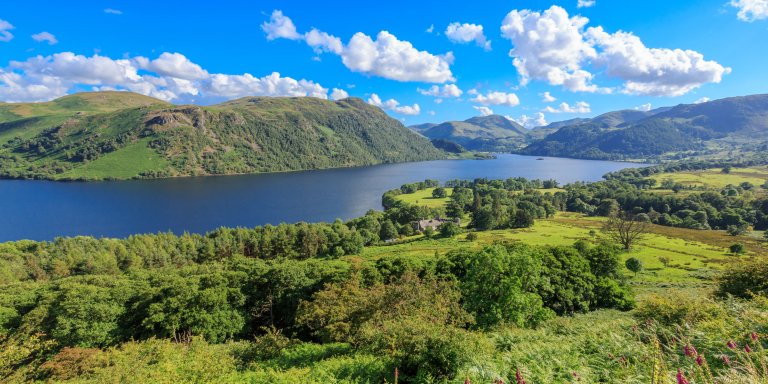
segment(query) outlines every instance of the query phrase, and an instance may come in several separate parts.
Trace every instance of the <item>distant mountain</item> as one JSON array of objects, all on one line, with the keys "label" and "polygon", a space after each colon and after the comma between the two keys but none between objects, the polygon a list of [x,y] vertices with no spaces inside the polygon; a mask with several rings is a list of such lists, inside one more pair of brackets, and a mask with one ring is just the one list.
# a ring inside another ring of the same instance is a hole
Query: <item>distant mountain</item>
[{"label": "distant mountain", "polygon": [[419,133],[420,133],[429,129],[439,124],[431,123],[423,123],[425,124],[420,124],[407,127],[409,128]]},{"label": "distant mountain", "polygon": [[526,154],[545,156],[557,156],[606,159],[637,158],[660,155],[666,153],[701,149],[712,140],[735,140],[744,139],[754,141],[768,139],[768,95],[751,95],[753,96],[734,97],[697,104],[680,105],[668,108],[661,108],[646,112],[631,110],[610,112],[588,120],[581,120],[569,125],[565,125],[540,140],[534,142],[521,151]]},{"label": "distant mountain", "polygon": [[60,179],[122,179],[138,177],[163,177],[284,171],[365,165],[444,158],[446,153],[434,147],[429,140],[411,131],[379,109],[355,98],[333,101],[311,98],[247,97],[208,107],[174,105],[148,97],[126,92],[96,92],[71,95],[46,103],[8,103],[0,105],[0,177]]},{"label": "distant mountain", "polygon": [[500,115],[491,115],[475,117],[462,121],[451,121],[440,124],[425,124],[409,127],[432,140],[440,139],[453,142],[469,150],[495,151],[516,149],[524,144],[528,130],[519,124]]}]

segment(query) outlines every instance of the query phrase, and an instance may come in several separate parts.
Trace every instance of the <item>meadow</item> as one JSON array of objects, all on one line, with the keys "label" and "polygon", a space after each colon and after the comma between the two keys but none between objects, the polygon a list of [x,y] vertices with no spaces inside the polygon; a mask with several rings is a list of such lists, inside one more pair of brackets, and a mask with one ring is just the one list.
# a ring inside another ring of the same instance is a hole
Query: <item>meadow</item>
[{"label": "meadow", "polygon": [[731,169],[729,173],[724,173],[722,168],[713,168],[696,171],[688,171],[660,173],[649,177],[657,181],[658,186],[665,180],[671,180],[685,186],[692,186],[718,189],[726,187],[728,185],[738,185],[742,183],[747,182],[757,186],[761,186],[768,181],[768,167],[763,166],[755,167],[735,168]]}]

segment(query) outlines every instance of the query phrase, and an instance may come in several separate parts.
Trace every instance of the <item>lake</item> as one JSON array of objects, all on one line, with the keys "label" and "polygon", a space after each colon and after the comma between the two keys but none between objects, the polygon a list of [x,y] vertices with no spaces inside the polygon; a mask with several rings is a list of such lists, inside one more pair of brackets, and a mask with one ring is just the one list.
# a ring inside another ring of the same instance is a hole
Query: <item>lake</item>
[{"label": "lake", "polygon": [[604,173],[641,165],[620,162],[546,158],[503,154],[492,160],[450,160],[381,165],[366,167],[268,174],[101,182],[60,182],[21,180],[0,180],[0,241],[25,239],[50,240],[58,236],[90,235],[100,237],[125,237],[131,234],[163,231],[184,232],[205,232],[221,226],[240,226],[251,227],[268,223],[332,221],[337,218],[348,219],[360,216],[370,209],[381,209],[381,194],[406,183],[430,179],[444,180],[459,179],[524,177],[531,179],[555,179],[562,183],[600,180]]}]

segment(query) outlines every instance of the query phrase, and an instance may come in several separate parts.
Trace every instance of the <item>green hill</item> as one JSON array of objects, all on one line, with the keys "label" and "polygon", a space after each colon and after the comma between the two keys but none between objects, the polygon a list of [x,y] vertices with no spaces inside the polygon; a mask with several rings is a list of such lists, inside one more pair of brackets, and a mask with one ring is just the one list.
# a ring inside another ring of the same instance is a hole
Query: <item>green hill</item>
[{"label": "green hill", "polygon": [[728,147],[737,150],[745,143],[756,143],[762,140],[768,140],[768,95],[753,95],[741,97],[734,97],[697,104],[682,105],[645,112],[628,110],[608,113],[586,121],[582,120],[560,128],[522,150],[526,154],[544,156],[557,156],[598,159],[618,159],[651,157],[675,152],[690,151],[700,151],[706,148]]},{"label": "green hill", "polygon": [[248,97],[208,107],[173,105],[148,97],[126,92],[99,92],[71,95],[46,103],[0,104],[0,176],[8,178],[74,179],[116,179],[286,171],[367,165],[444,158],[446,154],[432,146],[428,140],[412,132],[377,108],[353,97],[336,102],[312,98],[286,98]]},{"label": "green hill", "polygon": [[527,130],[517,123],[499,115],[491,115],[470,118],[464,121],[451,121],[440,124],[424,124],[410,128],[433,140],[446,140],[456,143],[469,150],[492,151],[512,150],[519,147],[526,141]]}]

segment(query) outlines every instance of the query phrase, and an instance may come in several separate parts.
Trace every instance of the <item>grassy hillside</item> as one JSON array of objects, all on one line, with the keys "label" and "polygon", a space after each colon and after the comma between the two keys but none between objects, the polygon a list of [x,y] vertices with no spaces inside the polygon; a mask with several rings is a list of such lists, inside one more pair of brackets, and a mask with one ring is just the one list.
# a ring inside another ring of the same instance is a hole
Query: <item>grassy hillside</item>
[{"label": "grassy hillside", "polygon": [[677,153],[689,151],[710,152],[723,148],[739,150],[746,144],[753,146],[768,139],[768,95],[752,95],[750,96],[729,98],[702,103],[658,109],[646,112],[636,111],[621,111],[608,113],[587,121],[579,121],[575,124],[565,126],[526,147],[522,152],[527,154],[599,159],[647,158],[669,153]]},{"label": "grassy hillside", "polygon": [[14,178],[75,179],[115,179],[286,171],[368,165],[383,163],[438,159],[446,156],[426,139],[412,132],[377,108],[352,98],[335,102],[311,98],[276,98],[256,97],[239,99],[208,107],[171,105],[145,96],[123,92],[100,92],[73,95],[45,103],[3,104],[0,108],[0,176]]}]

